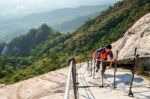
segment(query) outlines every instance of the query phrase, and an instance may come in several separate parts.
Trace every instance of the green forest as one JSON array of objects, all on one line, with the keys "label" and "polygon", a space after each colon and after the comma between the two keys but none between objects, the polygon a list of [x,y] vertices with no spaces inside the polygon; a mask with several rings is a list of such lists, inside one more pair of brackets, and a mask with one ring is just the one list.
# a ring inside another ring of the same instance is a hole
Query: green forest
[{"label": "green forest", "polygon": [[79,62],[84,61],[88,58],[90,58],[91,52],[94,50],[107,44],[110,44],[116,41],[123,36],[126,31],[140,18],[146,14],[150,12],[150,0],[122,0],[124,1],[120,1],[113,6],[108,7],[107,10],[103,11],[99,15],[94,18],[88,20],[74,32],[73,33],[69,33],[63,34],[59,32],[52,29],[52,28],[45,24],[41,25],[40,27],[36,29],[32,29],[25,35],[16,38],[10,42],[7,46],[8,46],[8,50],[7,50],[5,55],[4,56],[0,56],[0,83],[9,84],[10,84],[46,73],[57,69],[62,68],[67,66],[67,60],[71,57],[75,57],[78,63]]}]

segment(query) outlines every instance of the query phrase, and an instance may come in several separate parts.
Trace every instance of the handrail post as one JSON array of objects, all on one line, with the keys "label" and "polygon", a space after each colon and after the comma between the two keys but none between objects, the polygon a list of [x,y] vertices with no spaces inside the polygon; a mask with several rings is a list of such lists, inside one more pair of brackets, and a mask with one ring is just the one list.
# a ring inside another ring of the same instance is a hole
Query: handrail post
[{"label": "handrail post", "polygon": [[[102,83],[103,84],[99,87],[104,87],[104,81],[103,83],[104,79],[104,72],[101,71]],[[101,61],[100,66],[101,64],[100,68],[103,68],[103,61]]]},{"label": "handrail post", "polygon": [[68,63],[69,67],[68,77],[66,87],[64,99],[69,99],[69,90],[71,78],[71,74],[72,70],[71,72],[72,68],[72,63],[73,65],[72,59],[69,59]]},{"label": "handrail post", "polygon": [[89,59],[87,59],[87,69],[89,72]]},{"label": "handrail post", "polygon": [[118,53],[119,51],[117,49],[116,54],[115,64],[114,73],[114,90],[116,87],[116,77],[117,65]]},{"label": "handrail post", "polygon": [[136,65],[137,66],[138,55],[137,54],[137,48],[135,48],[135,52],[134,57],[135,55],[134,59],[134,63],[132,67],[132,76],[130,84],[129,91],[128,95],[134,97],[132,90],[132,89],[134,78],[135,71],[134,73],[135,69]]},{"label": "handrail post", "polygon": [[77,79],[76,75],[77,77],[76,68],[76,63],[74,58],[70,59],[69,58],[68,64],[69,62],[69,72],[67,82],[65,94],[64,99],[69,99],[69,90],[71,79],[71,74],[72,76],[73,84],[74,98],[75,99],[77,99]]},{"label": "handrail post", "polygon": [[73,84],[74,95],[74,99],[77,99],[77,83],[76,74],[77,76],[76,70],[76,66],[75,59],[73,59],[72,74]]},{"label": "handrail post", "polygon": [[91,72],[91,77],[92,75],[92,70],[93,70],[92,66],[93,62],[92,64],[92,57],[90,61],[91,61],[90,67],[91,66],[90,70]]},{"label": "handrail post", "polygon": [[95,59],[93,59],[94,63],[94,69],[93,74],[93,78],[95,78],[95,70],[96,66]]}]

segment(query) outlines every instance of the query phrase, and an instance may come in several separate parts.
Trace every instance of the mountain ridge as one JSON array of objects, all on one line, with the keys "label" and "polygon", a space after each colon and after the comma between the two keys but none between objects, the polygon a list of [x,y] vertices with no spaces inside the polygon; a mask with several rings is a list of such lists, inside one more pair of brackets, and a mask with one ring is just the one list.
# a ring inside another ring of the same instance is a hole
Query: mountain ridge
[{"label": "mountain ridge", "polygon": [[[13,19],[2,21],[0,21],[1,24],[0,25],[1,38],[4,41],[10,41],[13,38],[20,35],[20,34],[24,34],[31,28],[36,28],[40,26],[41,24],[45,23],[51,26],[53,25],[60,24],[66,21],[73,19],[91,14],[94,14],[103,10],[108,6],[112,4],[105,5],[87,6],[85,6],[77,8],[65,8],[52,11],[48,12],[38,13],[33,14],[35,13],[19,18]],[[10,40],[8,39],[11,38]],[[9,35],[6,35],[7,34]],[[12,38],[11,37],[12,35]]]},{"label": "mountain ridge", "polygon": [[[84,61],[91,57],[91,55],[92,51],[97,49],[97,48],[105,46],[107,44],[113,43],[123,36],[126,31],[132,26],[133,26],[135,22],[146,14],[150,12],[150,1],[148,0],[124,0],[115,4],[114,6],[110,7],[95,18],[90,19],[88,20],[74,32],[73,33],[63,34],[51,40],[45,40],[41,43],[37,45],[34,49],[31,49],[31,51],[27,57],[15,57],[11,56],[14,58],[8,57],[1,57],[0,60],[4,67],[0,69],[4,72],[1,73],[2,77],[0,80],[0,82],[5,83],[12,83],[16,82],[32,77],[51,71],[67,66],[67,60],[71,57],[75,56],[77,62]],[[14,70],[11,68],[5,68],[7,67],[11,64],[12,68],[16,68],[14,73]],[[19,62],[17,66],[18,67],[15,67],[15,66],[19,60],[20,61],[21,59],[21,63]],[[14,63],[14,59],[16,59],[15,61]],[[21,56],[21,53],[20,55],[17,56]],[[24,67],[23,69],[21,68]]]}]

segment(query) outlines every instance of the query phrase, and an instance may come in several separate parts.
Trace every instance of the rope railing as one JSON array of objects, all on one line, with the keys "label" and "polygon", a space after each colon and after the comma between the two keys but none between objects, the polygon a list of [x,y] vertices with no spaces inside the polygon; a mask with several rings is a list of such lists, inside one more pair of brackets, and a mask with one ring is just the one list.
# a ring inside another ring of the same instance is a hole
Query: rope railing
[{"label": "rope railing", "polygon": [[72,80],[73,84],[72,82],[73,86],[74,98],[75,99],[77,99],[78,96],[77,95],[78,92],[76,91],[78,90],[77,86],[78,82],[77,84],[77,79],[76,75],[77,77],[76,68],[75,59],[69,59],[69,68],[67,81],[65,93],[64,99],[70,99],[70,95],[71,83]]}]

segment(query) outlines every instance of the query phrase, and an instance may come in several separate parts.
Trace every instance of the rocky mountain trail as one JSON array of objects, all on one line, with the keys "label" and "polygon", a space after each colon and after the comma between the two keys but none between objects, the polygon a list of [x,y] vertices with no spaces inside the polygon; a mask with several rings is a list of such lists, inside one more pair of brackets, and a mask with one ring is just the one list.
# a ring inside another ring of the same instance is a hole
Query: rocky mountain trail
[{"label": "rocky mountain trail", "polygon": [[[150,89],[150,81],[149,81],[144,77],[139,75],[135,75],[135,79],[134,79],[132,91],[133,91],[134,97],[129,97],[128,95],[130,83],[132,75],[132,74],[130,70],[118,68],[116,74],[116,85],[117,85],[115,90],[113,89],[114,73],[114,69],[107,69],[105,74],[104,81],[104,87],[101,87],[102,83],[101,72],[99,71],[93,79],[93,74],[91,77],[91,72],[87,71],[87,64],[83,64],[81,68],[78,70],[79,78],[79,99],[85,99],[83,98],[93,99],[97,99],[101,98],[102,99],[106,99],[107,96],[107,99],[149,99]],[[84,87],[84,86],[88,86],[89,87]],[[83,81],[84,78],[84,83]],[[90,93],[91,90],[91,95]]]},{"label": "rocky mountain trail", "polygon": [[[3,85],[0,89],[0,99],[63,99],[64,97],[65,90],[68,72],[68,67],[65,68],[50,72],[46,74],[35,77],[18,83],[10,85]],[[106,72],[106,77],[104,80],[104,85],[106,85],[102,88],[100,88],[101,82],[100,73],[96,73],[96,75],[94,79],[93,76],[90,76],[90,71],[87,71],[87,63],[85,62],[80,65],[77,65],[78,73],[79,89],[78,91],[79,95],[79,99],[84,99],[88,97],[87,92],[89,95],[90,99],[99,99],[100,96],[101,98],[102,99],[112,99],[134,99],[130,97],[128,97],[128,91],[129,85],[131,78],[131,71],[125,69],[121,69],[119,68],[116,75],[117,85],[117,89],[115,90],[111,87],[113,87],[113,77],[114,69],[107,69]],[[133,93],[134,93],[136,97],[140,97],[140,99],[148,99],[150,92],[149,85],[150,83],[145,77],[137,75],[135,77],[133,88]],[[70,99],[73,99],[72,86],[70,89]],[[83,87],[85,86],[90,86],[88,87]]]}]

